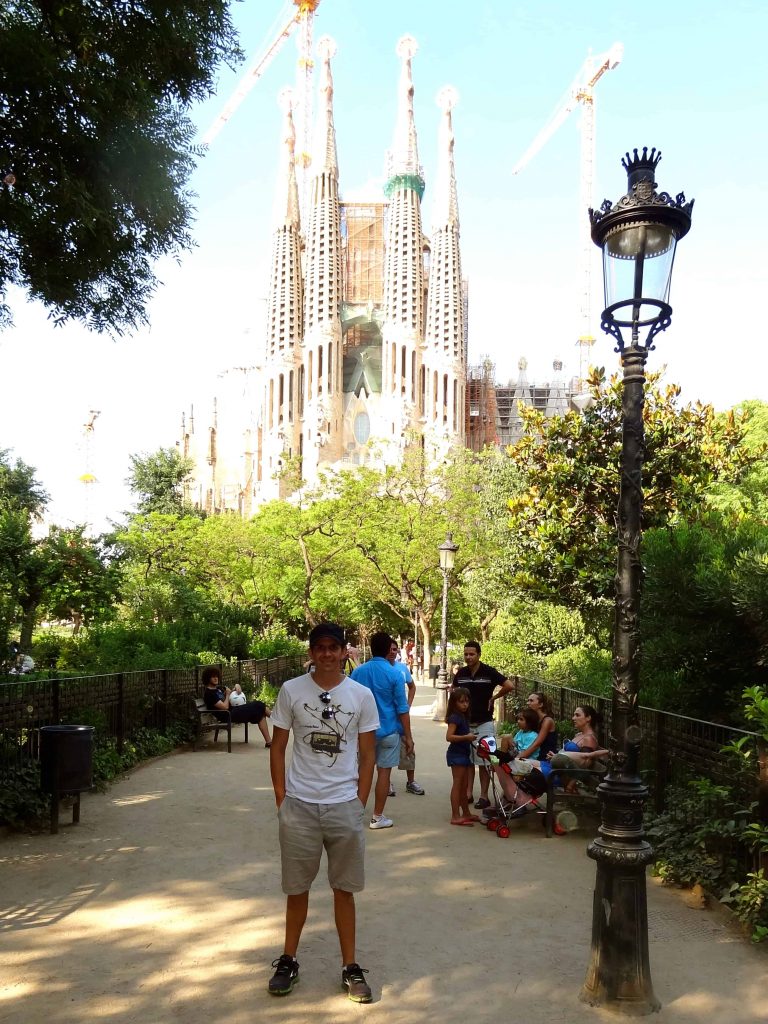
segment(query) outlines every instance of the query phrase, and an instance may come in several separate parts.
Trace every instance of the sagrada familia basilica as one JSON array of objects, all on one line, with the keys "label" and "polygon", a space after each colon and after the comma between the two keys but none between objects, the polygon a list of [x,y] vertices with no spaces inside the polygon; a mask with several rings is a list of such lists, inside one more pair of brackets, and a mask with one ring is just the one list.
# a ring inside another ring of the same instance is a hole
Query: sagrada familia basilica
[{"label": "sagrada familia basilica", "polygon": [[262,502],[287,494],[282,468],[290,462],[310,485],[322,468],[369,464],[397,464],[408,444],[420,445],[429,461],[439,459],[453,446],[465,444],[466,364],[466,285],[462,278],[452,116],[456,96],[451,88],[442,89],[439,158],[432,210],[431,239],[424,235],[422,205],[425,183],[419,159],[413,104],[412,60],[417,47],[412,37],[403,37],[396,48],[401,64],[397,116],[384,193],[370,202],[344,202],[339,195],[339,172],[333,110],[332,40],[321,40],[320,100],[303,224],[297,175],[296,137],[290,100],[285,105],[272,240],[271,272],[267,300],[266,350],[262,366],[223,374],[211,414],[184,413],[179,448],[195,460],[195,475],[188,488],[188,499],[209,511],[236,510],[247,516]]}]

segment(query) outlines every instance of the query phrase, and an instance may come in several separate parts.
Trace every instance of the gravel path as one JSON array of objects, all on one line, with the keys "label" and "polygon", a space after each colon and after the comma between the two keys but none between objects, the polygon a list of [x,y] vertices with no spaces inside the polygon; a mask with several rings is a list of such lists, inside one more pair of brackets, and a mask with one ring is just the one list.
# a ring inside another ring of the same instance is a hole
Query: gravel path
[{"label": "gravel path", "polygon": [[[83,1021],[203,1024],[300,1021],[329,1024],[363,1015],[382,1024],[520,1022],[525,1024],[617,1020],[615,1015],[579,1004],[577,995],[588,961],[594,864],[585,855],[587,830],[548,840],[535,820],[519,824],[506,842],[481,828],[450,828],[444,727],[430,720],[431,688],[420,688],[414,711],[419,781],[428,789],[424,798],[405,794],[405,773],[393,773],[399,794],[386,805],[396,827],[367,834],[367,889],[358,899],[358,959],[369,971],[375,1001],[366,1007],[350,1004],[340,988],[339,956],[324,868],[314,888],[300,953],[301,983],[287,999],[271,998],[266,991],[272,960],[282,951],[283,899],[280,891],[275,814],[266,752],[254,728],[249,746],[236,739],[230,756],[222,742],[154,761],[114,785],[107,793],[83,796],[81,824],[73,827],[65,810],[59,835],[10,835],[0,839],[3,884],[0,899],[0,1022],[71,1024]],[[754,1024],[768,1020],[768,957],[727,926],[721,914],[689,907],[683,897],[648,881],[651,965],[655,989],[664,1006],[655,1021]]]}]

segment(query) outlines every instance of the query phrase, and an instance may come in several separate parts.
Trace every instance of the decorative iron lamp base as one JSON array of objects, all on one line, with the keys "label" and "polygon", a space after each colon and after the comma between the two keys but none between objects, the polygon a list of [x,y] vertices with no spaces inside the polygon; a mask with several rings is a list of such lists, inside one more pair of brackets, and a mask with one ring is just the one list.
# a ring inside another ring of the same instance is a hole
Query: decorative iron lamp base
[{"label": "decorative iron lamp base", "polygon": [[588,847],[588,856],[596,861],[597,868],[594,894],[591,957],[580,999],[584,1002],[633,1016],[643,1016],[659,1011],[661,1005],[653,990],[649,962],[646,884],[646,868],[653,858],[653,850],[643,837],[642,810],[648,792],[639,777],[612,773],[598,789],[603,805],[603,820],[598,836]]}]

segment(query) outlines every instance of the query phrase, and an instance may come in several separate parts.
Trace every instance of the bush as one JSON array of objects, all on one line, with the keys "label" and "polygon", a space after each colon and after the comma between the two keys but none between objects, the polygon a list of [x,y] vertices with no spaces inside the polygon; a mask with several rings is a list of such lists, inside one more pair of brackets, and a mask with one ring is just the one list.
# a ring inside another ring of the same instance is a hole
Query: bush
[{"label": "bush", "polygon": [[545,602],[526,604],[518,603],[509,611],[502,612],[493,623],[490,640],[500,640],[533,656],[544,657],[563,648],[577,645],[583,641],[586,635],[583,620],[578,611]]},{"label": "bush", "polygon": [[750,813],[749,809],[740,807],[727,787],[718,786],[706,779],[695,779],[686,786],[671,786],[667,792],[665,802],[668,809],[659,815],[648,814],[648,835],[654,844],[656,857],[654,871],[665,883],[688,887],[698,883],[709,892],[722,895],[731,883],[737,872],[735,852]]},{"label": "bush", "polygon": [[532,655],[524,650],[503,640],[498,640],[493,637],[482,647],[482,661],[495,667],[506,676],[518,675],[531,678],[540,678],[544,668],[544,662],[542,658]]},{"label": "bush", "polygon": [[483,660],[496,667],[507,675],[516,675],[548,681],[599,694],[609,693],[611,684],[611,653],[600,648],[592,637],[587,636],[581,615],[575,610],[543,602],[526,605],[517,603],[512,610],[500,614],[493,624],[489,641],[483,646]]},{"label": "bush", "polygon": [[280,624],[271,626],[252,639],[248,657],[256,659],[271,658],[288,655],[303,655],[307,653],[307,644],[289,635],[284,627]]},{"label": "bush", "polygon": [[547,657],[543,675],[545,681],[558,683],[581,691],[600,696],[610,696],[612,681],[612,656],[610,651],[599,648],[593,638],[587,638],[579,644],[554,652]]},{"label": "bush", "polygon": [[171,753],[184,743],[192,739],[192,723],[176,723],[169,726],[164,734],[150,727],[142,727],[134,731],[130,738],[124,741],[122,753],[118,752],[116,739],[109,737],[97,738],[94,749],[94,785],[102,789],[118,776],[146,760]]},{"label": "bush", "polygon": [[182,622],[135,625],[119,622],[96,625],[83,630],[77,637],[61,637],[56,666],[58,673],[75,675],[137,670],[190,668],[203,663],[227,663],[239,659],[271,657],[304,652],[307,646],[289,636],[282,627],[268,629],[264,634],[249,624],[230,621],[222,613],[219,618],[204,622],[196,618]]},{"label": "bush", "polygon": [[744,884],[735,883],[731,886],[727,895],[722,898],[722,902],[731,905],[737,917],[752,929],[751,936],[753,942],[760,942],[768,939],[768,881],[762,868],[757,871],[749,873]]},{"label": "bush", "polygon": [[38,762],[26,758],[20,765],[6,766],[0,772],[0,823],[13,827],[19,827],[25,825],[40,826],[50,812],[50,797],[40,789],[40,767]]},{"label": "bush", "polygon": [[262,701],[269,707],[273,707],[277,699],[279,692],[279,686],[272,683],[265,677],[261,681],[259,688],[257,691],[254,699]]}]

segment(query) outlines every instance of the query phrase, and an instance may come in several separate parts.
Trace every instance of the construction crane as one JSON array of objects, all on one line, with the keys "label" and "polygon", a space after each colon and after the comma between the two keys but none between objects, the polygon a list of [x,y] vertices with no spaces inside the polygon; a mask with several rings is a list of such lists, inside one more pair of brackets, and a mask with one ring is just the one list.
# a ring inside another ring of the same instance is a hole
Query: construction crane
[{"label": "construction crane", "polygon": [[582,107],[580,161],[579,221],[581,232],[579,275],[581,292],[580,311],[580,329],[577,342],[580,348],[579,359],[579,379],[584,380],[589,351],[593,343],[591,312],[591,288],[592,246],[587,211],[593,204],[595,130],[594,87],[605,73],[616,68],[623,58],[623,44],[618,42],[603,54],[588,56],[565,95],[544,127],[512,170],[513,175],[518,174],[543,147],[578,105]]},{"label": "construction crane", "polygon": [[276,32],[271,32],[265,49],[242,78],[221,112],[213,122],[201,141],[206,147],[210,145],[250,92],[294,30],[298,29],[297,46],[299,53],[293,114],[301,151],[297,155],[297,171],[299,190],[302,201],[302,208],[305,208],[306,188],[311,157],[310,137],[312,114],[312,78],[314,63],[312,57],[313,19],[321,0],[292,0],[281,13],[276,23],[279,27]]},{"label": "construction crane", "polygon": [[95,423],[101,411],[91,409],[88,414],[88,418],[82,428],[84,440],[85,471],[80,475],[79,480],[85,487],[85,520],[86,526],[90,526],[90,493],[92,485],[98,481],[91,468],[92,446],[92,440],[95,428]]}]

